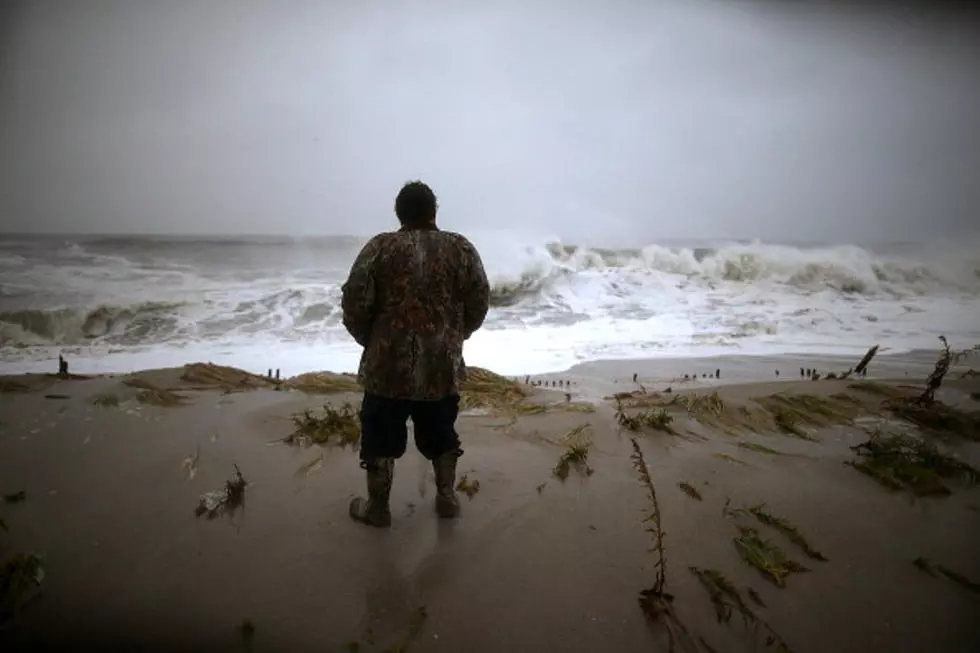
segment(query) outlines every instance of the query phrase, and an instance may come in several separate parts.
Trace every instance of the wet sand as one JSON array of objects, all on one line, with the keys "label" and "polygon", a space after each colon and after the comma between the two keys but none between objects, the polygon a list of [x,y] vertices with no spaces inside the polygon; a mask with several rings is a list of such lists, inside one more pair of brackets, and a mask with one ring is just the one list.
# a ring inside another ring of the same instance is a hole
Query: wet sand
[{"label": "wet sand", "polygon": [[[17,626],[0,635],[0,649],[26,650],[386,651],[405,643],[412,652],[585,651],[667,651],[663,626],[648,622],[637,604],[637,593],[653,584],[656,560],[642,520],[648,502],[630,462],[630,434],[618,431],[610,401],[587,413],[554,406],[540,414],[465,412],[458,423],[465,450],[458,471],[481,484],[457,521],[438,520],[433,513],[434,484],[429,466],[413,449],[398,463],[392,496],[393,528],[388,531],[365,528],[347,517],[348,499],[365,488],[355,452],[331,447],[296,447],[278,441],[293,431],[290,417],[303,409],[358,400],[357,394],[313,395],[262,388],[243,392],[187,390],[187,404],[173,407],[143,406],[118,377],[52,382],[40,390],[0,394],[0,493],[26,491],[25,502],[0,506],[10,532],[0,536],[10,551],[33,551],[45,556],[44,593],[26,607]],[[719,652],[755,650],[738,617],[719,625],[708,596],[687,567],[718,568],[741,589],[752,587],[768,607],[755,607],[795,651],[976,651],[980,645],[977,594],[913,567],[912,560],[924,555],[975,580],[980,579],[980,490],[958,486],[950,497],[919,499],[887,490],[843,463],[867,434],[854,424],[814,430],[815,441],[774,433],[731,435],[677,415],[675,436],[651,430],[637,435],[658,493],[666,536],[667,582],[678,618]],[[771,512],[790,519],[829,560],[810,561],[778,535],[766,534],[811,571],[792,575],[780,589],[740,559],[732,543],[736,520],[722,513],[727,498],[734,507],[766,503]],[[612,387],[629,391],[631,373],[654,377],[632,362],[605,362],[572,370],[574,398],[596,398]],[[835,393],[847,390],[848,381],[792,381],[717,385],[724,401],[743,402],[777,392]],[[193,515],[201,493],[221,487],[238,465],[250,483],[242,510],[212,520]],[[588,422],[591,476],[572,472],[563,483],[552,475],[566,432]],[[948,382],[943,400],[976,411],[977,379]],[[980,444],[958,440],[948,445],[966,460],[980,466]],[[120,396],[119,407],[94,407],[93,398],[108,391]],[[526,402],[564,402],[563,393],[538,391]],[[698,502],[677,488],[682,480],[697,488],[704,500]],[[738,446],[749,441],[791,455],[774,455]],[[245,618],[254,623],[254,636],[244,639],[238,629]],[[146,375],[158,384],[178,373],[165,371]],[[182,461],[199,453],[192,478]],[[716,367],[721,364],[687,360],[682,366]],[[888,376],[905,379],[899,367]],[[321,455],[322,464],[303,469]]]}]

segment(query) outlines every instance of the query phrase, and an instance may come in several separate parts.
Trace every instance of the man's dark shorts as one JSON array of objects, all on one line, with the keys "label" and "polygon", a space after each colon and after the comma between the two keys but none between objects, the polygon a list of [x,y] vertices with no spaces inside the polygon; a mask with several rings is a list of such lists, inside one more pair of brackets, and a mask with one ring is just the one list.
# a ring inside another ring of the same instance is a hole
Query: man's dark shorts
[{"label": "man's dark shorts", "polygon": [[459,395],[453,395],[434,401],[415,401],[403,399],[394,399],[365,393],[360,412],[362,435],[360,453],[361,460],[368,461],[383,457],[400,458],[406,451],[408,435],[407,420],[410,416],[413,422],[416,447],[425,458],[433,460],[448,451],[458,449],[460,444],[455,425],[459,409]]}]

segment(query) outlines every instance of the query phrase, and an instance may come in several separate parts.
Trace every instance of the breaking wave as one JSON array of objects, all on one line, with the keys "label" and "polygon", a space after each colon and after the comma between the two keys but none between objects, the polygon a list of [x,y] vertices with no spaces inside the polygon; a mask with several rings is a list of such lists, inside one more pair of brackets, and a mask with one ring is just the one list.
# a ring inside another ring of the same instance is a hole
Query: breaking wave
[{"label": "breaking wave", "polygon": [[499,270],[493,275],[493,301],[495,306],[508,306],[568,282],[577,275],[615,277],[629,283],[671,282],[671,277],[706,286],[764,284],[784,287],[785,291],[809,293],[828,290],[844,294],[901,297],[943,293],[980,294],[980,256],[969,252],[959,260],[934,262],[898,257],[884,257],[856,246],[810,249],[758,243],[711,248],[672,248],[655,245],[633,250],[604,250],[550,243],[540,247],[526,247],[524,265],[519,269]]},{"label": "breaking wave", "polygon": [[[473,236],[491,281],[491,309],[486,330],[551,348],[565,357],[652,355],[656,351],[746,350],[751,347],[798,350],[815,344],[865,346],[871,340],[896,346],[934,340],[933,328],[972,339],[980,324],[980,248],[930,250],[921,246],[874,251],[856,246],[802,247],[755,242],[684,248],[656,244],[630,249],[591,248],[542,239],[534,244],[501,232],[490,237]],[[192,347],[206,342],[232,351],[242,346],[310,345],[325,350],[351,345],[340,316],[340,285],[362,241],[350,238],[246,240],[141,239],[136,237],[68,242],[0,242],[0,361],[50,355],[54,347],[102,348],[111,353],[139,348]]]}]

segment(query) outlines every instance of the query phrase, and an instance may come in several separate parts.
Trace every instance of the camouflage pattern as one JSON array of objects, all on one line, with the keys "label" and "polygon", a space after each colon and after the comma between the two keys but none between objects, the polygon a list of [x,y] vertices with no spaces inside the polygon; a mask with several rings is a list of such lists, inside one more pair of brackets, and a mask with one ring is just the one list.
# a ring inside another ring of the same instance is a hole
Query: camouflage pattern
[{"label": "camouflage pattern", "polygon": [[482,326],[489,307],[489,285],[481,259],[474,246],[464,236],[430,227],[419,229],[403,228],[399,231],[379,234],[366,243],[356,258],[342,292],[343,323],[349,332],[364,348],[359,367],[358,380],[366,392],[392,398],[418,400],[436,400],[458,393],[466,374],[462,353],[463,342]]}]

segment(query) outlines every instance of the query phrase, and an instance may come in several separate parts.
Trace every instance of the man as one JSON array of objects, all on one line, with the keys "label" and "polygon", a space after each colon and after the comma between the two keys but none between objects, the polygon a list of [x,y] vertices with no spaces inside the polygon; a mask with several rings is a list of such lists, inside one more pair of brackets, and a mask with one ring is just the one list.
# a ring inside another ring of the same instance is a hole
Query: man
[{"label": "man", "polygon": [[489,307],[489,285],[481,259],[473,244],[459,234],[439,230],[436,224],[437,200],[432,190],[419,180],[405,184],[395,199],[395,211],[402,228],[373,237],[358,254],[342,289],[343,324],[363,349],[358,376],[364,392],[360,415],[362,431],[360,459],[367,476],[368,498],[355,497],[350,504],[350,515],[354,520],[376,527],[390,527],[389,499],[395,462],[407,449],[407,418],[413,419],[416,447],[433,464],[436,482],[436,512],[441,518],[455,518],[460,510],[454,487],[458,456],[463,454],[455,427],[461,385],[466,375],[462,354],[463,342],[482,326]]}]

